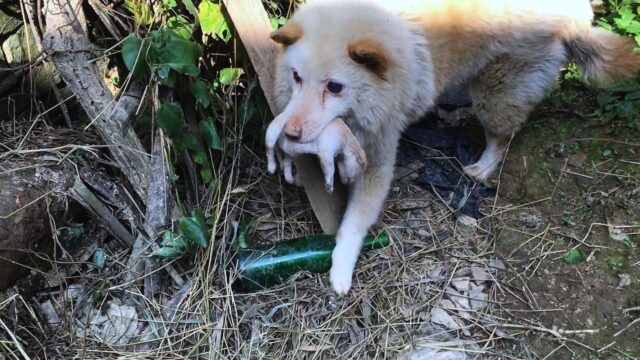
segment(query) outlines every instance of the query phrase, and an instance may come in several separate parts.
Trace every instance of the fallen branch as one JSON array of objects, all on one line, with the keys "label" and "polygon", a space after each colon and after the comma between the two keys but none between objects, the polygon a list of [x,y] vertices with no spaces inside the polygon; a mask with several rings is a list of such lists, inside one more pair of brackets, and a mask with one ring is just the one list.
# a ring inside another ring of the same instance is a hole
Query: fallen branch
[{"label": "fallen branch", "polygon": [[82,0],[47,0],[45,9],[46,31],[43,37],[44,50],[49,54],[62,78],[73,92],[86,113],[95,123],[97,131],[106,145],[110,145],[109,150],[118,166],[140,198],[145,200],[148,172],[147,155],[133,130],[129,125],[130,110],[136,106],[130,106],[131,98],[124,97],[117,101],[107,87],[95,63],[91,61],[94,57],[87,49],[93,48],[87,34],[86,21],[81,5]]}]

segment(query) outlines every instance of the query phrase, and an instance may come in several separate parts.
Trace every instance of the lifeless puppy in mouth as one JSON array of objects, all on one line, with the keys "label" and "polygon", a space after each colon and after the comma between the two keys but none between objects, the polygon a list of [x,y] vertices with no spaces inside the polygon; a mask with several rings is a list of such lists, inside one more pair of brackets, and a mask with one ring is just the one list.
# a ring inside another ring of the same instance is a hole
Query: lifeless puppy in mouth
[{"label": "lifeless puppy in mouth", "polygon": [[[397,148],[402,132],[431,108],[437,97],[449,88],[464,83],[469,83],[474,112],[485,130],[486,147],[478,161],[463,170],[475,179],[485,179],[497,169],[508,143],[552,86],[561,68],[573,59],[583,70],[586,80],[593,84],[610,85],[639,73],[640,59],[633,40],[592,26],[593,13],[587,0],[309,0],[298,8],[287,24],[270,36],[282,49],[276,68],[275,97],[280,112],[277,128],[293,143],[306,144],[316,141],[336,118],[342,119],[366,154],[367,168],[350,186],[347,207],[337,232],[330,276],[331,285],[338,294],[347,294],[352,285],[352,276],[364,238],[381,213],[393,176]],[[272,148],[280,135],[276,129],[275,135],[270,136]]]},{"label": "lifeless puppy in mouth", "polygon": [[351,184],[361,175],[366,167],[366,154],[342,119],[336,117],[314,141],[303,143],[288,139],[282,132],[287,117],[279,116],[268,127],[265,141],[267,149],[268,169],[270,173],[275,173],[276,167],[275,145],[283,152],[281,163],[286,181],[293,185],[294,181],[292,159],[298,155],[307,154],[314,154],[318,156],[321,167],[325,177],[325,187],[328,192],[333,192],[335,168],[335,160],[338,156],[337,163],[341,181],[345,184]]}]

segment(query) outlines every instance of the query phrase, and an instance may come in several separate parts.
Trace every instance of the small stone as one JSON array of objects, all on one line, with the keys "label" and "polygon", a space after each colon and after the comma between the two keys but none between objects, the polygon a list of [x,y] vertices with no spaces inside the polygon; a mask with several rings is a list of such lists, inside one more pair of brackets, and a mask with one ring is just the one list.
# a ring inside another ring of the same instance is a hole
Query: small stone
[{"label": "small stone", "polygon": [[629,287],[631,284],[631,278],[629,274],[619,274],[619,282],[618,287],[621,288]]}]

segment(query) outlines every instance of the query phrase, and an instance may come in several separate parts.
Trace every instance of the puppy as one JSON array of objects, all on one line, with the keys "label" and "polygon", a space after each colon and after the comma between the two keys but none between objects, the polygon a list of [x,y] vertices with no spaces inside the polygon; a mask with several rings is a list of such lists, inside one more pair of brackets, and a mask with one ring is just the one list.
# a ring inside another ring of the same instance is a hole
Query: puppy
[{"label": "puppy", "polygon": [[366,154],[342,119],[336,118],[330,123],[315,140],[307,143],[302,143],[289,140],[286,136],[281,135],[284,124],[280,116],[274,120],[268,128],[265,141],[267,148],[269,172],[274,173],[276,168],[275,150],[276,142],[278,146],[284,153],[281,163],[286,181],[291,184],[295,183],[292,168],[292,157],[304,154],[317,154],[325,179],[325,187],[328,192],[333,192],[336,157],[340,157],[338,165],[341,181],[345,184],[352,184],[357,177],[361,175],[366,166]]},{"label": "puppy", "polygon": [[587,82],[607,86],[638,73],[640,61],[632,40],[592,26],[592,11],[588,0],[368,0],[310,0],[299,8],[286,25],[273,33],[270,38],[283,46],[276,67],[276,100],[281,111],[282,132],[291,141],[303,143],[313,142],[334,119],[342,118],[366,153],[367,169],[350,187],[349,201],[337,233],[337,245],[332,255],[331,282],[337,294],[346,294],[351,287],[352,275],[364,237],[377,220],[390,187],[399,138],[408,125],[422,116],[445,89],[464,83],[470,83],[473,108],[485,130],[487,146],[477,162],[464,168],[468,174],[478,179],[485,179],[495,171],[512,136],[521,126],[554,82],[561,67],[573,58],[582,68]]}]

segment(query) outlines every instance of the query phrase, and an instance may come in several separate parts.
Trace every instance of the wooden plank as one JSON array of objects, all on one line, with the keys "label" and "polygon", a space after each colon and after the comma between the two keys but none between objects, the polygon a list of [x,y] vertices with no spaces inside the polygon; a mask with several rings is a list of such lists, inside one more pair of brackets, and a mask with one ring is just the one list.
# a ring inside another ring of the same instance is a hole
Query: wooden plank
[{"label": "wooden plank", "polygon": [[[243,43],[248,53],[252,63],[259,77],[260,83],[273,114],[277,114],[282,110],[277,108],[274,96],[275,73],[274,69],[279,49],[276,43],[270,40],[269,35],[272,30],[268,15],[260,0],[224,0],[224,4]],[[301,182],[304,187],[312,208],[324,232],[330,234],[335,234],[343,214],[347,198],[347,189],[337,180],[333,195],[325,191],[323,176],[317,160],[311,156],[296,158],[295,165]]]}]

